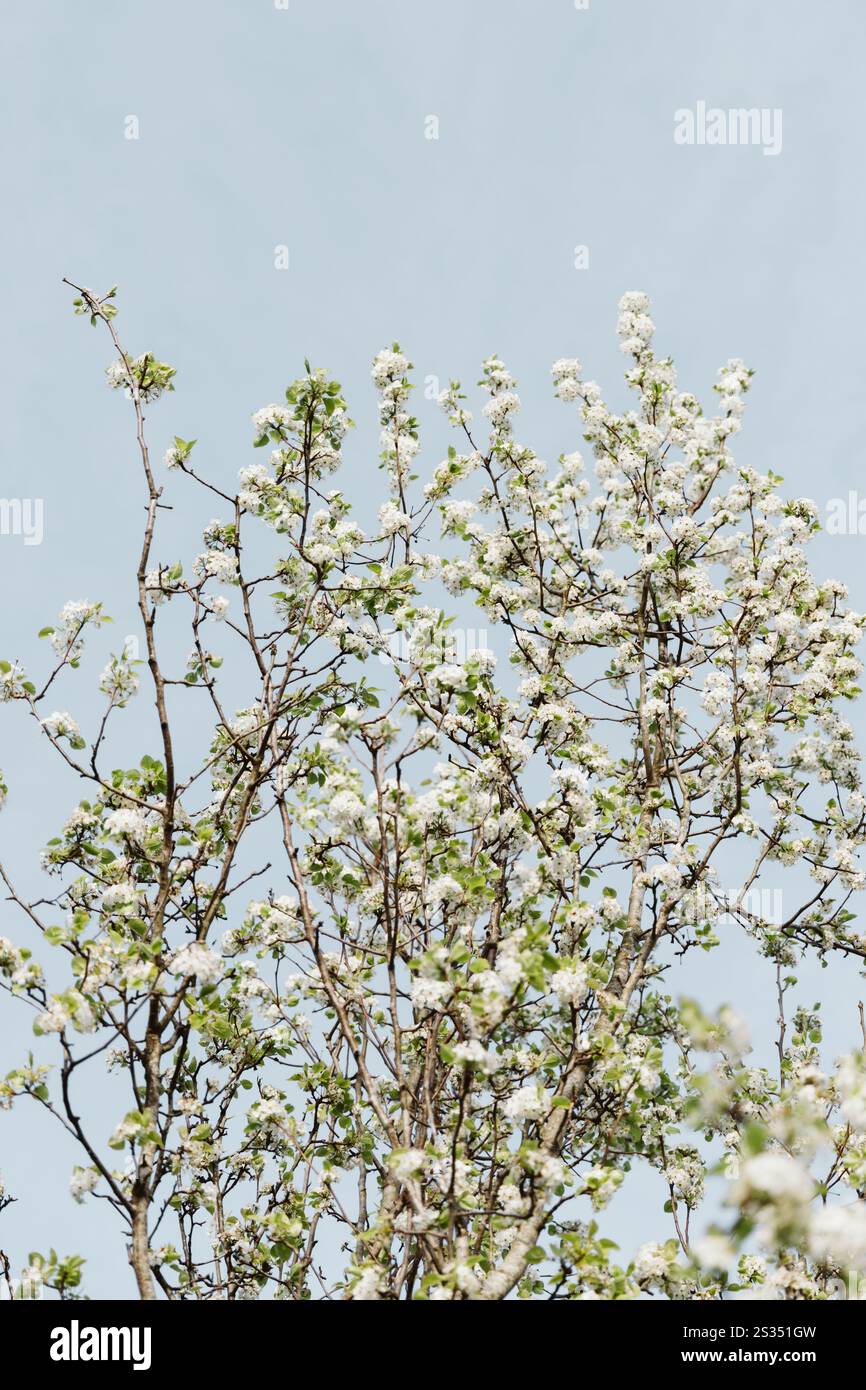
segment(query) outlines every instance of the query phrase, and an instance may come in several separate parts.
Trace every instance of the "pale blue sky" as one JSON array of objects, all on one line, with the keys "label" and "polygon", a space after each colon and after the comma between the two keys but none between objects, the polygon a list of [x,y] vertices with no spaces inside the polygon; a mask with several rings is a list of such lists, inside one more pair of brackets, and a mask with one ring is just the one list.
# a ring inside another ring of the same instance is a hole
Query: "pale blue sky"
[{"label": "pale blue sky", "polygon": [[[550,398],[549,363],[576,354],[614,402],[624,398],[614,330],[617,298],[630,287],[651,293],[659,347],[674,354],[683,386],[708,398],[716,367],[733,354],[758,370],[737,456],[785,475],[788,490],[825,502],[860,486],[864,296],[863,72],[866,11],[859,0],[730,0],[723,8],[690,0],[593,0],[584,12],[568,0],[449,0],[423,5],[387,0],[290,0],[287,12],[267,0],[88,0],[87,5],[9,0],[3,22],[4,163],[2,409],[3,495],[45,499],[45,543],[0,536],[4,606],[0,655],[36,659],[35,633],[70,598],[106,598],[118,632],[134,631],[132,586],[117,583],[141,528],[127,414],[103,387],[106,344],[71,312],[63,274],[98,288],[120,284],[121,330],[133,350],[151,349],[178,367],[178,392],[149,421],[158,456],[174,433],[199,439],[200,460],[227,482],[250,457],[249,412],[275,398],[309,355],[342,379],[358,422],[347,489],[364,505],[378,479],[369,359],[396,337],[416,362],[416,374],[476,380],[479,360],[497,350],[520,379],[526,437],[548,458],[578,442]],[[0,1169],[20,1200],[0,1222],[0,1242],[18,1255],[50,1245],[88,1255],[88,1290],[102,1295],[119,1290],[117,1245],[101,1207],[74,1207],[65,1190],[75,1156],[40,1119],[22,1109],[0,1118]],[[0,758],[12,791],[0,827],[0,852],[34,891],[36,853],[77,798],[8,708],[0,725]],[[782,109],[783,150],[773,159],[757,148],[682,147],[673,142],[674,110],[696,105]],[[714,964],[714,989],[765,1015],[771,974],[731,951]],[[866,608],[863,538],[820,538],[813,562],[849,582],[855,607]],[[849,974],[835,993],[833,1044],[851,1044],[859,982]],[[634,1200],[613,1217],[625,1246],[659,1232]],[[434,443],[422,466],[438,463],[442,429],[423,400],[418,409]],[[18,1058],[4,1003],[0,1066]],[[0,933],[23,938],[24,927],[1,905]],[[274,247],[289,245],[290,270],[274,269]],[[589,270],[574,269],[574,246],[589,247]],[[439,117],[439,140],[425,140],[425,117]],[[129,115],[139,119],[140,139],[123,138]],[[195,538],[177,532],[177,553],[193,551]]]}]

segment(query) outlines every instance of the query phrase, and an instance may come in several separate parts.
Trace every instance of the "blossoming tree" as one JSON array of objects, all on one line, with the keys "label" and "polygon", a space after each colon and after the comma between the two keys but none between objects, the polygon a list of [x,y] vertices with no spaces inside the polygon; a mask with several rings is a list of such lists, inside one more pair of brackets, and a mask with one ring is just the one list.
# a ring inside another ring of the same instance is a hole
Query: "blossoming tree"
[{"label": "blossoming tree", "polygon": [[[339,384],[311,368],[252,421],[265,461],[242,468],[237,494],[222,491],[193,464],[193,443],[176,437],[159,470],[149,454],[144,411],[173,385],[174,370],[150,353],[132,357],[117,337],[115,298],[77,287],[76,308],[114,342],[107,382],[129,397],[147,513],[135,573],[142,660],[127,647],[101,672],[102,716],[86,729],[67,710],[84,675],[86,637],[106,619],[100,602],[71,601],[46,632],[55,657],[37,677],[5,660],[1,689],[81,782],[83,796],[43,855],[54,895],[29,902],[7,864],[1,875],[22,916],[21,940],[0,942],[1,976],[42,1039],[1,1084],[6,1105],[27,1098],[47,1110],[81,1147],[71,1195],[111,1204],[140,1298],[556,1299],[721,1298],[730,1290],[821,1298],[866,1261],[866,1068],[863,1047],[822,1070],[818,1011],[788,1002],[804,952],[862,962],[866,945],[851,923],[865,813],[851,731],[837,707],[855,694],[862,617],[845,609],[843,586],[811,577],[803,550],[817,524],[812,503],[780,499],[779,478],[736,465],[730,451],[752,373],[733,360],[720,373],[716,415],[677,387],[672,361],[654,356],[646,296],[625,294],[618,323],[635,407],[616,415],[574,359],[552,367],[567,436],[582,435],[595,459],[595,490],[576,451],[550,469],[514,434],[520,400],[501,360],[483,363],[484,430],[478,434],[457,382],[440,396],[457,441],[432,474],[415,476],[419,424],[410,412],[410,364],[396,345],[374,359],[387,487],[374,533],[366,536],[330,483],[350,424]],[[676,963],[696,946],[710,952],[725,932],[747,935],[777,971],[777,1066],[749,1066],[743,1024],[722,999],[707,1008],[675,994]],[[637,1167],[655,1169],[669,1194],[654,1244],[621,1251],[605,1235],[604,1208]],[[205,490],[219,511],[190,569],[158,552],[160,500],[168,484]],[[456,660],[442,590],[484,611],[497,645]],[[89,1076],[107,1067],[129,1098],[110,1136],[88,1118]],[[134,697],[149,704],[137,767],[114,767],[110,736]],[[28,1272],[74,1297],[82,1262],[51,1255]],[[198,701],[199,751],[176,734],[180,701]],[[781,921],[755,910],[756,890],[785,882]],[[183,625],[191,636],[185,670],[166,659],[164,638]],[[699,1211],[708,1172],[727,1175],[727,1198]],[[56,958],[50,965],[30,949],[39,935]],[[225,703],[227,686],[244,688],[244,708]],[[442,555],[425,548],[438,521]]]}]

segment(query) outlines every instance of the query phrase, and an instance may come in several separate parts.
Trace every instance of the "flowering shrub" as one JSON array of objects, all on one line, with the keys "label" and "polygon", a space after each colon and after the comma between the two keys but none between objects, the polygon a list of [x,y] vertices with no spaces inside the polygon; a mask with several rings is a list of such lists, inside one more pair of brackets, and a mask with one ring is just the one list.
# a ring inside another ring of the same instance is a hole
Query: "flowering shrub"
[{"label": "flowering shrub", "polygon": [[[48,630],[55,663],[33,680],[15,663],[0,665],[1,696],[27,712],[87,793],[44,852],[54,896],[26,902],[3,869],[7,889],[67,971],[59,991],[24,944],[0,941],[0,975],[7,990],[34,1008],[34,1031],[57,1049],[54,1068],[30,1056],[1,1083],[6,1105],[26,1096],[49,1111],[82,1146],[70,1185],[76,1202],[102,1197],[115,1209],[141,1298],[545,1299],[718,1298],[724,1291],[820,1298],[866,1260],[866,1062],[862,1049],[822,1068],[818,1010],[785,1004],[804,952],[862,960],[866,947],[847,904],[864,882],[856,861],[865,823],[857,753],[840,705],[855,694],[863,617],[846,609],[843,586],[811,577],[804,549],[817,524],[814,504],[779,496],[779,478],[736,465],[731,452],[752,374],[736,359],[721,369],[714,415],[678,388],[671,360],[655,357],[646,296],[625,294],[618,324],[635,406],[616,415],[573,358],[554,363],[554,392],[596,462],[593,485],[576,450],[550,468],[516,437],[520,403],[512,375],[496,356],[483,363],[483,439],[457,382],[440,396],[457,441],[432,474],[418,476],[419,426],[410,409],[410,364],[396,343],[374,359],[386,489],[375,534],[365,535],[334,482],[351,422],[339,384],[312,368],[253,417],[253,443],[262,453],[229,496],[197,470],[194,442],[176,438],[164,456],[165,482],[150,457],[143,408],[174,387],[174,370],[148,353],[131,358],[117,337],[115,298],[79,289],[76,308],[113,339],[108,381],[131,400],[147,511],[136,576],[143,659],[117,653],[98,677],[104,712],[94,728],[50,707],[60,684],[74,712],[88,634],[106,619],[100,603],[71,601]],[[717,945],[721,929],[750,936],[778,974],[778,1067],[750,1067],[744,1024],[728,1006],[710,1012],[669,992],[679,957]],[[657,1243],[619,1252],[605,1235],[605,1209],[637,1166],[655,1169],[670,1192]],[[192,564],[157,555],[159,501],[167,485],[206,489],[218,511]],[[131,1106],[108,1136],[88,1120],[79,1070],[121,1073]],[[481,609],[496,646],[451,659],[441,590]],[[111,729],[146,699],[155,713],[138,767],[111,767]],[[199,756],[174,732],[181,700],[196,700],[207,733]],[[185,670],[167,667],[160,636],[181,623],[192,640]],[[754,891],[789,880],[782,921],[754,912]],[[727,1175],[726,1200],[701,1206],[712,1174]],[[227,703],[223,668],[248,692],[243,709]],[[277,560],[255,566],[257,537],[268,536]],[[734,864],[747,864],[740,893],[723,892]],[[425,548],[438,521],[443,553]]]}]

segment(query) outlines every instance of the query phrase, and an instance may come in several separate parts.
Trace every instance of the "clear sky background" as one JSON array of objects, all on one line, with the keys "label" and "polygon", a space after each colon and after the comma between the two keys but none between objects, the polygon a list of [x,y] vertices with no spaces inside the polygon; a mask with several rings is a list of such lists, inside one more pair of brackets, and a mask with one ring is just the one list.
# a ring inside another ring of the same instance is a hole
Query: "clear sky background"
[{"label": "clear sky background", "polygon": [[[863,146],[866,9],[860,0],[727,0],[593,0],[582,10],[570,0],[289,0],[285,11],[269,0],[87,0],[87,5],[6,0],[2,23],[3,170],[2,496],[44,499],[45,540],[37,547],[0,535],[0,655],[40,661],[35,634],[69,598],[104,599],[116,622],[99,655],[136,629],[129,557],[140,536],[141,509],[128,410],[104,388],[107,341],[73,316],[63,274],[98,289],[120,285],[120,329],[132,351],[152,350],[178,368],[177,394],[149,413],[156,458],[176,434],[198,438],[197,462],[228,483],[251,460],[249,415],[302,370],[305,354],[342,380],[359,426],[350,444],[347,492],[371,512],[379,481],[370,358],[397,337],[424,376],[476,381],[480,359],[496,350],[518,377],[524,408],[520,434],[548,458],[580,444],[577,420],[551,401],[548,367],[557,356],[579,356],[612,403],[624,402],[614,320],[622,291],[641,287],[652,295],[658,349],[676,357],[681,384],[709,403],[716,368],[737,355],[758,371],[735,453],[745,463],[784,474],[787,491],[827,503],[863,486],[864,214]],[[21,1108],[0,1117],[0,1171],[19,1200],[0,1220],[0,1243],[18,1258],[50,1246],[87,1255],[90,1294],[130,1296],[110,1212],[95,1202],[77,1208],[66,1193],[75,1154],[38,1115]],[[37,853],[78,799],[14,708],[0,710],[0,757],[11,791],[0,825],[0,854],[27,891],[38,892]],[[676,145],[673,112],[697,105],[781,109],[783,149]],[[688,987],[769,1020],[772,972],[732,942],[712,962],[712,986],[692,968]],[[866,608],[864,536],[820,537],[812,549],[815,570],[847,581],[855,608]],[[831,1047],[854,1044],[859,980],[851,967],[818,981],[832,1006]],[[616,1203],[610,1220],[625,1248],[660,1234],[653,1184]],[[5,1071],[23,1052],[8,1004],[0,1003],[0,1066]],[[420,457],[430,471],[443,455],[432,404],[418,406],[435,446]],[[194,554],[198,538],[165,519],[177,554]],[[0,934],[26,939],[26,926],[0,902]],[[131,748],[145,708],[133,703],[127,716]],[[105,1106],[105,1134],[120,1116],[105,1096],[84,1099]],[[575,268],[575,247],[587,247],[589,268]],[[288,247],[289,269],[274,267],[279,246]],[[853,716],[866,746],[864,712]]]}]

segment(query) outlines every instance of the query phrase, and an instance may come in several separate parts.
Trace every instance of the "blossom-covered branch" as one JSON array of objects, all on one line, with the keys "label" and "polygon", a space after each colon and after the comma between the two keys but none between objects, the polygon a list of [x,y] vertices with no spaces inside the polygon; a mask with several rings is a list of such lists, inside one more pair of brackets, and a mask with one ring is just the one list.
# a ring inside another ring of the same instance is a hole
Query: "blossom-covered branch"
[{"label": "blossom-covered branch", "polygon": [[[58,991],[26,945],[0,941],[3,985],[31,1007],[36,1034],[56,1039],[56,1066],[30,1055],[2,1083],[6,1103],[28,1095],[81,1146],[71,1192],[114,1207],[141,1298],[436,1299],[718,1298],[734,1287],[823,1298],[837,1276],[866,1265],[866,1067],[862,1047],[823,1070],[818,1011],[785,1003],[804,952],[861,962],[866,950],[851,909],[865,824],[857,751],[840,707],[857,692],[862,616],[847,609],[843,585],[812,578],[804,550],[818,523],[813,503],[781,497],[778,477],[737,465],[731,451],[753,374],[735,359],[720,371],[715,414],[678,388],[672,361],[655,356],[646,296],[625,294],[618,325],[635,406],[617,415],[574,358],[554,363],[565,436],[585,442],[595,461],[595,485],[573,447],[551,468],[517,438],[518,384],[496,356],[483,363],[481,431],[456,381],[439,398],[457,441],[434,471],[418,475],[419,425],[411,410],[410,363],[397,344],[375,357],[384,485],[377,527],[366,535],[334,481],[351,424],[339,384],[311,367],[252,422],[263,461],[244,467],[232,496],[193,465],[195,441],[175,438],[165,454],[166,481],[150,461],[145,415],[176,377],[152,352],[132,356],[117,337],[115,297],[77,287],[76,309],[110,337],[115,355],[106,379],[131,400],[146,521],[134,577],[144,654],[114,653],[98,680],[103,712],[90,729],[54,700],[74,706],[87,641],[107,618],[102,603],[74,599],[47,629],[55,661],[36,679],[11,660],[0,663],[1,694],[25,710],[85,793],[43,855],[54,894],[30,903],[1,872],[27,932],[61,954],[69,983]],[[705,1007],[670,992],[681,957],[717,945],[723,931],[751,938],[777,980],[777,1068],[748,1066],[744,1025],[724,999]],[[639,1164],[658,1171],[670,1195],[655,1244],[619,1254],[604,1232],[604,1209]],[[191,487],[218,511],[191,566],[159,554],[161,497],[170,482],[176,507]],[[106,1065],[126,1090],[127,1105],[109,1137],[87,1117],[88,1076]],[[139,766],[117,770],[109,750],[132,699],[148,702]],[[495,646],[456,654],[451,622],[471,608],[485,614]],[[175,733],[182,702],[196,701],[200,748]],[[707,1176],[728,1173],[727,1203],[701,1210]],[[182,629],[192,644],[183,670],[166,657]],[[762,890],[785,883],[782,915],[768,915]]]}]

